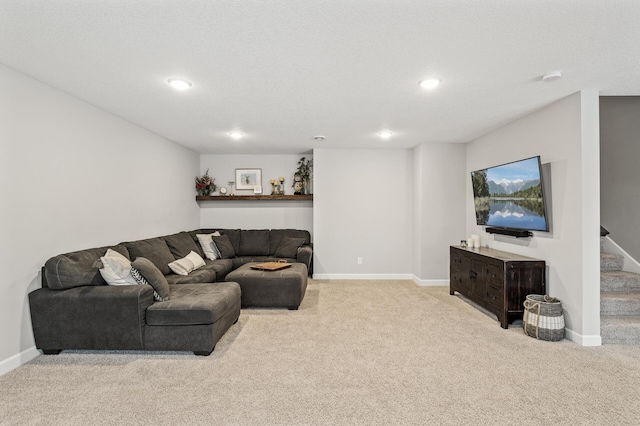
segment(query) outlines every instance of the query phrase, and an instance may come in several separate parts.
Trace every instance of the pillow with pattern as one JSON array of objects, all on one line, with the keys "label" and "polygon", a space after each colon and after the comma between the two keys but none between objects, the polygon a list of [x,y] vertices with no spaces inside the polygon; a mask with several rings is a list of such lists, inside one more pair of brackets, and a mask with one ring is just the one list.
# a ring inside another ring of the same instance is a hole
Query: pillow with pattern
[{"label": "pillow with pattern", "polygon": [[147,282],[149,284],[154,288],[154,296],[157,301],[162,301],[169,300],[170,288],[166,279],[162,273],[150,260],[143,257],[138,257],[132,262],[131,266],[138,271]]}]

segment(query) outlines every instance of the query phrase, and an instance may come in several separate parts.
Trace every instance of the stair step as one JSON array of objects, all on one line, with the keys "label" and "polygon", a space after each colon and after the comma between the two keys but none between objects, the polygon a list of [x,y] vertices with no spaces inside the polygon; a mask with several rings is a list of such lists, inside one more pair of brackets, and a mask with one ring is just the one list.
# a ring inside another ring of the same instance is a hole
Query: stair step
[{"label": "stair step", "polygon": [[621,255],[609,253],[600,253],[601,271],[621,271],[624,263],[624,257]]},{"label": "stair step", "polygon": [[622,316],[620,317],[605,317],[601,318],[601,336],[603,344],[640,344],[640,316]]},{"label": "stair step", "polygon": [[602,316],[640,316],[640,293],[603,293],[601,297],[600,311]]},{"label": "stair step", "polygon": [[617,292],[633,292],[635,291],[640,292],[640,274],[623,271],[603,271],[601,274],[601,284],[600,289],[602,293]]}]

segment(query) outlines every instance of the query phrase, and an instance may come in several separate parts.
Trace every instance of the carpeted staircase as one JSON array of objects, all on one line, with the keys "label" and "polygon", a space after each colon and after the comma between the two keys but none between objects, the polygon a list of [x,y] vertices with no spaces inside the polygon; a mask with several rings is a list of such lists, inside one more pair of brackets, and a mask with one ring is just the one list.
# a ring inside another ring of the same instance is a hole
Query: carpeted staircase
[{"label": "carpeted staircase", "polygon": [[640,274],[623,271],[624,256],[601,252],[601,335],[603,344],[640,344]]}]

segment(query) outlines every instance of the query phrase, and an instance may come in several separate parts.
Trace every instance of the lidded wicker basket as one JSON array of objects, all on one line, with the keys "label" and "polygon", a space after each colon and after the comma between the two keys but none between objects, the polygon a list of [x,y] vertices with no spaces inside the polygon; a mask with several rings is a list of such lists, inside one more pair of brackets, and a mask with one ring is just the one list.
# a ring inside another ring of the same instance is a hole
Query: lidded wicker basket
[{"label": "lidded wicker basket", "polygon": [[533,294],[527,296],[523,304],[524,308],[523,320],[522,324],[525,334],[541,340],[552,341],[558,341],[564,339],[565,329],[565,324],[562,306],[560,300],[546,295],[539,295]]}]

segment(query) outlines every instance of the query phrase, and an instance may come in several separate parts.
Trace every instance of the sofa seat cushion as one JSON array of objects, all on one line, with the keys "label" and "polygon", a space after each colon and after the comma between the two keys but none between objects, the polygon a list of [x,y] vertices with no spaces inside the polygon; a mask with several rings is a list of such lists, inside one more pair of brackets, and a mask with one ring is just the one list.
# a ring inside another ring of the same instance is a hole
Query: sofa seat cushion
[{"label": "sofa seat cushion", "polygon": [[105,255],[109,248],[123,255],[124,257],[129,258],[129,254],[125,246],[119,245],[118,246],[104,247],[83,250],[59,255],[49,259],[45,264],[44,272],[47,286],[52,289],[59,290],[81,286],[94,285],[105,285],[107,284],[102,277],[96,264],[96,260]]},{"label": "sofa seat cushion", "polygon": [[168,326],[213,324],[236,305],[241,296],[240,286],[234,282],[223,282],[214,284],[187,284],[171,286],[171,300],[163,302],[157,302],[147,308],[146,313],[146,323],[150,326]]},{"label": "sofa seat cushion", "polygon": [[206,265],[201,269],[207,269],[216,271],[216,281],[223,281],[227,274],[231,272],[234,269],[233,264],[233,260],[229,259],[218,259],[211,261],[206,260]]},{"label": "sofa seat cushion", "polygon": [[217,275],[215,270],[204,267],[197,270],[191,272],[185,276],[172,273],[165,276],[165,277],[169,284],[181,284],[212,283],[216,282]]}]

